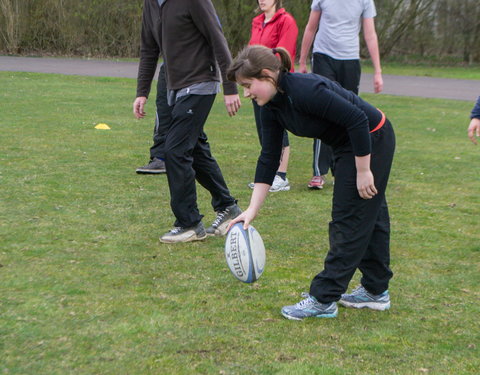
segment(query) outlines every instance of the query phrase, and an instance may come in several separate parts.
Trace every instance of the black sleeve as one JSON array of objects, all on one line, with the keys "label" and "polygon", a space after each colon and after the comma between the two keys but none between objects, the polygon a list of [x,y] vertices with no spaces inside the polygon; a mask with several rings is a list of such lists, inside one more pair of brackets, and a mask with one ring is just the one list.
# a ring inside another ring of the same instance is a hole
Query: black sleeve
[{"label": "black sleeve", "polygon": [[218,16],[212,3],[210,0],[196,0],[192,2],[192,18],[203,36],[208,40],[210,45],[212,48],[221,73],[224,95],[229,95],[238,94],[236,83],[228,81],[227,76],[227,70],[230,65],[232,60],[228,45],[223,33]]},{"label": "black sleeve", "polygon": [[280,159],[282,151],[282,143],[284,131],[284,128],[280,125],[271,111],[265,108],[261,107],[260,112],[260,116],[262,123],[262,149],[257,164],[255,178],[254,182],[265,183],[271,186],[280,163]]},{"label": "black sleeve", "polygon": [[369,131],[369,121],[364,111],[360,108],[332,90],[321,84],[315,84],[311,90],[309,87],[302,91],[302,99],[296,101],[300,111],[316,116],[329,123],[335,125],[335,124],[347,131],[355,156],[364,156],[371,153],[371,143]]},{"label": "black sleeve", "polygon": [[142,96],[148,97],[154,77],[158,61],[161,51],[153,35],[150,15],[152,11],[149,0],[145,0],[144,5],[142,19],[141,41],[140,58],[137,79],[137,88],[136,95],[137,97]]}]

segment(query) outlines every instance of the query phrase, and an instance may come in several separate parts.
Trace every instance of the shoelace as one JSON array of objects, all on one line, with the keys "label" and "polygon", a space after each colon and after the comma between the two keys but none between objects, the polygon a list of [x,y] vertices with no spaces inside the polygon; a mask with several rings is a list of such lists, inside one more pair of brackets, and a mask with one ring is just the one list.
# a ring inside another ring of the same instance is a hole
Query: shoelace
[{"label": "shoelace", "polygon": [[351,294],[354,295],[365,294],[366,292],[365,288],[361,285],[358,286],[353,290]]},{"label": "shoelace", "polygon": [[277,187],[281,185],[283,181],[280,176],[275,176],[272,186],[273,187]]},{"label": "shoelace", "polygon": [[172,234],[176,234],[180,232],[183,228],[181,227],[175,227],[169,232]]},{"label": "shoelace", "polygon": [[305,292],[302,292],[301,295],[302,299],[303,298],[305,299],[301,301],[296,304],[296,307],[299,308],[303,308],[314,303],[315,302],[309,294]]},{"label": "shoelace", "polygon": [[228,214],[228,210],[224,210],[224,211],[218,213],[218,214],[216,218],[212,224],[213,227],[218,227],[218,226],[222,221],[224,217]]}]

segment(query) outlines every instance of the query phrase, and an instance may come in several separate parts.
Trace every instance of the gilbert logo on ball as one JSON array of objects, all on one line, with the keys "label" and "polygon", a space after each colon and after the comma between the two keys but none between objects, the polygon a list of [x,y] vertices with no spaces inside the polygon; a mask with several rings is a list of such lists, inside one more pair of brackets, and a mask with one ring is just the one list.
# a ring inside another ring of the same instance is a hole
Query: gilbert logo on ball
[{"label": "gilbert logo on ball", "polygon": [[265,249],[263,241],[260,235],[253,226],[249,226],[247,230],[243,229],[243,223],[236,223],[230,230],[227,235],[225,245],[225,253],[227,265],[234,276],[239,280],[246,283],[253,283],[261,276],[264,270],[266,259]]}]

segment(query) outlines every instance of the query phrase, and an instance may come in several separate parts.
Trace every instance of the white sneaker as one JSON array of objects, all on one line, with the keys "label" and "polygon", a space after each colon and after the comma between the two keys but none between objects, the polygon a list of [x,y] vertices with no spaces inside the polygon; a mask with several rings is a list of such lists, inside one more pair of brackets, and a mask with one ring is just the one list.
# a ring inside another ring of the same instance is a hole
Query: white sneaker
[{"label": "white sneaker", "polygon": [[271,192],[288,191],[290,190],[290,186],[287,177],[284,181],[280,176],[276,175],[274,179],[273,183],[270,189],[268,190]]}]

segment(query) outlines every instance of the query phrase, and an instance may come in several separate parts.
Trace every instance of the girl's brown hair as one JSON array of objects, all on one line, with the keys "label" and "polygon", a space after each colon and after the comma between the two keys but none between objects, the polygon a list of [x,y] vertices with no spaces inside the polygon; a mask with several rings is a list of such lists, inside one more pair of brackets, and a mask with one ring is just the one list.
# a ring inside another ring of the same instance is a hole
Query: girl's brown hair
[{"label": "girl's brown hair", "polygon": [[[292,66],[292,61],[287,50],[281,47],[271,49],[261,45],[252,45],[244,48],[237,56],[232,63],[227,71],[227,76],[228,80],[235,82],[242,78],[250,79],[254,78],[258,79],[269,80],[277,87],[277,83],[272,78],[261,71],[265,69],[275,72],[283,71],[286,72],[290,71]],[[279,60],[276,55],[280,56]]]}]

